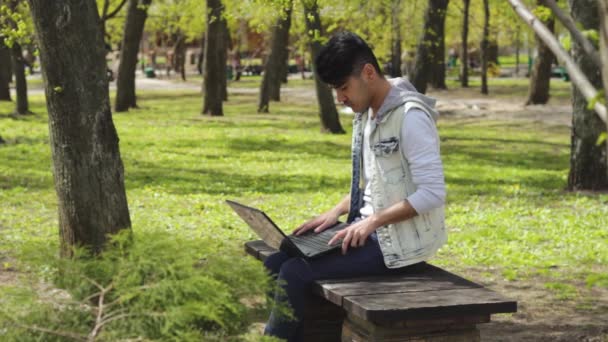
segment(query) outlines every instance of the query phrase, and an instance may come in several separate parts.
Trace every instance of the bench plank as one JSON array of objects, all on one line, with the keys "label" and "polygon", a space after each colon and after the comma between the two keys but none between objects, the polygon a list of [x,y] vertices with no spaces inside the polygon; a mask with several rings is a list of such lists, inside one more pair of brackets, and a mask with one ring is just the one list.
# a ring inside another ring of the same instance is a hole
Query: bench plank
[{"label": "bench plank", "polygon": [[362,278],[333,280],[327,281],[323,280],[317,281],[313,286],[313,292],[329,300],[338,306],[343,306],[343,299],[350,296],[373,295],[396,293],[402,293],[436,291],[450,289],[481,288],[482,286],[430,265],[426,272],[421,273],[368,277]]},{"label": "bench plank", "polygon": [[345,310],[363,319],[375,322],[385,322],[412,319],[451,317],[463,315],[478,315],[513,312],[517,312],[517,302],[508,299],[493,291],[482,287],[476,288],[465,288],[418,292],[406,292],[352,296],[344,297],[342,306]]}]

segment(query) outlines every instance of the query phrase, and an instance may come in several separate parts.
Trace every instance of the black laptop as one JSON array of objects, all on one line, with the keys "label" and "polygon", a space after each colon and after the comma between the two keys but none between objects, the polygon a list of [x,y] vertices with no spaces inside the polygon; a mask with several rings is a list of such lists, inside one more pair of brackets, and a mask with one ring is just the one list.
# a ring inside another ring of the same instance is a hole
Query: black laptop
[{"label": "black laptop", "polygon": [[275,249],[283,251],[292,256],[308,258],[313,258],[321,256],[341,248],[341,243],[337,242],[330,246],[328,243],[335,233],[348,226],[348,224],[339,222],[319,233],[316,233],[312,230],[308,231],[301,235],[297,236],[292,234],[287,236],[283,232],[263,211],[229,200],[225,200],[231,207],[266,244]]}]

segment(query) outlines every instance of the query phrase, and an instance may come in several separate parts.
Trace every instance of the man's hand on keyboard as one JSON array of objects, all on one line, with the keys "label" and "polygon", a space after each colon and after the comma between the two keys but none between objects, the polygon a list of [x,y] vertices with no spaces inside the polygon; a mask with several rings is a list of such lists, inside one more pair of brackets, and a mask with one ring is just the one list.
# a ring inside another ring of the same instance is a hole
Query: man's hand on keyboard
[{"label": "man's hand on keyboard", "polygon": [[340,215],[333,209],[303,224],[293,231],[296,236],[300,235],[309,230],[314,229],[314,233],[319,233],[337,223]]},{"label": "man's hand on keyboard", "polygon": [[367,237],[379,227],[374,214],[364,219],[356,222],[344,229],[336,233],[328,243],[328,245],[332,245],[342,239],[342,253],[345,254],[349,247],[359,247],[364,245]]}]

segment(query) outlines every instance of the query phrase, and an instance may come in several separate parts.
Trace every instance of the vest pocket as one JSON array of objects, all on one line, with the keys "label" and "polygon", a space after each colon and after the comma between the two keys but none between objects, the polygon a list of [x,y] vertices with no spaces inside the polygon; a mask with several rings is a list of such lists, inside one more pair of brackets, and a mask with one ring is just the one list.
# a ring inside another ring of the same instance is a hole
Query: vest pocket
[{"label": "vest pocket", "polygon": [[390,155],[399,150],[399,140],[395,137],[391,137],[389,138],[380,140],[371,147],[373,152],[376,157],[385,157]]}]

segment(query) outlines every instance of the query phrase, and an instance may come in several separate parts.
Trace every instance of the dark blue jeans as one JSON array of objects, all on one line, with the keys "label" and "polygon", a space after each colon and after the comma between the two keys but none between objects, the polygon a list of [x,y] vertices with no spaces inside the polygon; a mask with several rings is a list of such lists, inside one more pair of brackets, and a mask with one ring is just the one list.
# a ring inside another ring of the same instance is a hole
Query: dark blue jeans
[{"label": "dark blue jeans", "polygon": [[264,263],[267,269],[278,279],[280,287],[285,291],[277,291],[274,295],[275,303],[283,303],[287,302],[293,311],[296,320],[290,320],[280,313],[275,306],[272,311],[264,332],[265,334],[275,336],[290,341],[298,341],[301,336],[301,323],[305,307],[305,298],[315,280],[345,278],[359,276],[379,275],[397,272],[402,272],[402,270],[390,269],[384,265],[382,253],[374,235],[374,238],[368,237],[364,246],[355,248],[350,247],[344,256],[339,251],[314,259],[306,259],[288,256],[285,252],[278,252],[268,257]]}]

